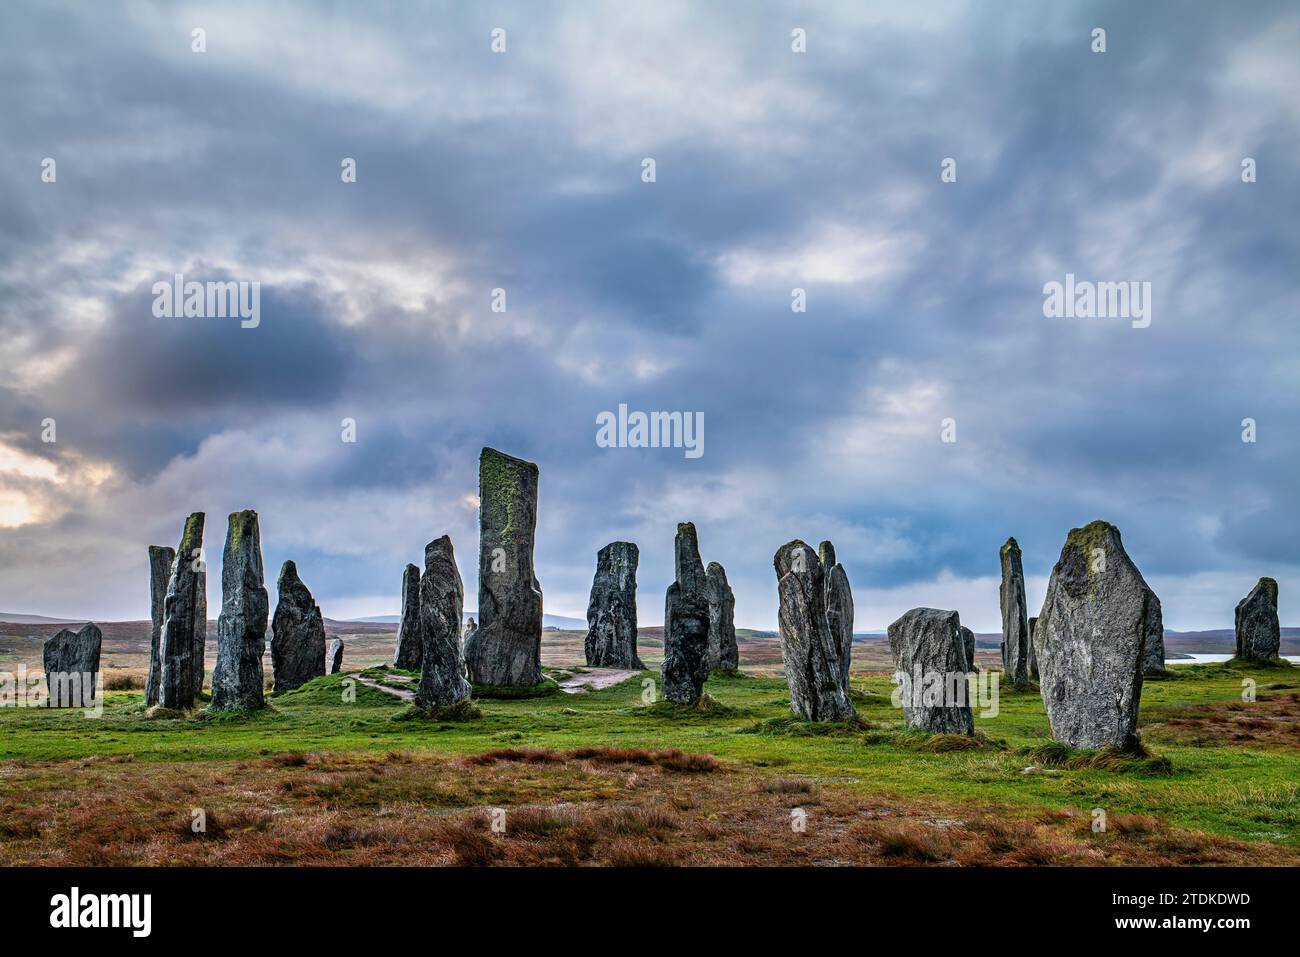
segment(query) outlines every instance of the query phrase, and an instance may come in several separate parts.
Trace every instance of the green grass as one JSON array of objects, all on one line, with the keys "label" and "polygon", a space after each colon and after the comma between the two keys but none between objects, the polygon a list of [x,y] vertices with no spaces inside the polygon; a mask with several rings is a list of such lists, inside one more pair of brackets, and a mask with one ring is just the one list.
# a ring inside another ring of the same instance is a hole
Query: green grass
[{"label": "green grass", "polygon": [[[1234,837],[1300,845],[1300,748],[1236,741],[1220,744],[1187,744],[1148,733],[1146,757],[1074,754],[1053,744],[1038,694],[1004,689],[997,717],[976,715],[977,737],[973,743],[908,731],[890,702],[891,685],[886,675],[853,680],[861,724],[809,726],[791,719],[784,681],[757,677],[718,678],[707,683],[709,701],[701,708],[643,704],[641,674],[604,691],[516,699],[476,698],[477,718],[433,716],[433,720],[393,720],[411,709],[407,703],[341,674],[318,678],[294,691],[272,697],[267,711],[239,716],[145,716],[139,691],[108,692],[102,718],[86,718],[80,710],[0,709],[0,760],[28,762],[130,754],[138,762],[241,760],[278,753],[331,751],[477,753],[503,745],[565,749],[599,745],[706,752],[750,768],[780,768],[782,774],[835,782],[864,795],[898,794],[1025,810],[1105,807],[1112,813],[1156,816],[1181,826]],[[1243,678],[1253,678],[1259,687],[1300,683],[1279,669],[1231,665],[1174,666],[1171,678],[1143,686],[1143,724],[1164,721],[1191,708],[1240,702]]]}]

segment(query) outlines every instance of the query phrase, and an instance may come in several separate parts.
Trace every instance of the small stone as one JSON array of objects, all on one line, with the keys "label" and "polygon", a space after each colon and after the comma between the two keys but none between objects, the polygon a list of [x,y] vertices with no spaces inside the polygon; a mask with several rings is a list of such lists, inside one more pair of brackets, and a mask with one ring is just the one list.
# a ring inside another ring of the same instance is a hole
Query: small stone
[{"label": "small stone", "polygon": [[607,544],[598,553],[587,613],[588,631],[584,641],[585,659],[588,666],[640,670],[644,667],[637,654],[637,634],[636,577],[639,561],[639,548],[634,543],[621,541]]},{"label": "small stone", "polygon": [[974,726],[967,677],[970,670],[959,615],[956,611],[927,608],[913,608],[888,627],[888,639],[895,666],[895,680],[899,684],[904,718],[908,727],[932,733],[973,734]]},{"label": "small stone", "polygon": [[691,523],[678,523],[675,541],[675,580],[667,589],[664,622],[664,656],[661,673],[662,690],[666,700],[679,704],[694,705],[700,700],[708,673],[709,606],[707,577],[699,552],[695,526]]},{"label": "small stone", "polygon": [[805,542],[794,540],[777,549],[773,562],[778,582],[779,626],[785,674],[790,692],[792,712],[801,719],[812,721],[848,721],[856,718],[856,711],[842,683],[843,670],[840,663],[840,638],[832,633],[826,610],[826,582],[820,557]]},{"label": "small stone", "polygon": [[223,556],[222,583],[222,609],[218,620],[217,659],[212,681],[211,710],[251,710],[265,707],[262,664],[269,607],[269,596],[265,588],[258,516],[252,509],[230,514]]},{"label": "small stone", "polygon": [[1251,591],[1235,608],[1236,657],[1246,660],[1269,660],[1278,658],[1280,653],[1280,629],[1277,609],[1278,599],[1278,585],[1276,579],[1265,577],[1260,579]]},{"label": "small stone", "polygon": [[149,670],[146,681],[146,706],[158,704],[161,690],[161,637],[164,620],[165,599],[175,560],[175,550],[168,546],[158,546],[150,545],[148,550],[150,573],[151,622]]},{"label": "small stone", "polygon": [[103,633],[94,623],[87,623],[78,631],[63,629],[43,643],[42,653],[47,689],[47,706],[62,708],[92,708],[96,703]]},{"label": "small stone", "polygon": [[414,564],[407,564],[403,572],[402,587],[402,598],[397,641],[393,663],[395,668],[414,671],[420,669],[422,650],[419,603],[420,585],[420,568]]},{"label": "small stone", "polygon": [[344,640],[337,638],[333,638],[330,642],[327,654],[328,668],[328,674],[336,674],[341,672],[345,647]]},{"label": "small stone", "polygon": [[275,693],[290,691],[325,673],[326,637],[322,614],[307,586],[300,580],[294,561],[285,561],[277,581],[278,599],[272,622],[271,647]]},{"label": "small stone", "polygon": [[710,671],[734,674],[738,669],[738,648],[734,620],[735,597],[727,579],[724,567],[720,563],[710,562],[706,570],[709,605],[709,641],[708,654]]},{"label": "small stone", "polygon": [[425,569],[420,581],[420,631],[422,644],[420,680],[415,695],[416,705],[427,710],[448,707],[469,698],[472,690],[467,677],[460,639],[463,616],[463,586],[455,560],[450,537],[445,535],[427,545],[425,553]]}]

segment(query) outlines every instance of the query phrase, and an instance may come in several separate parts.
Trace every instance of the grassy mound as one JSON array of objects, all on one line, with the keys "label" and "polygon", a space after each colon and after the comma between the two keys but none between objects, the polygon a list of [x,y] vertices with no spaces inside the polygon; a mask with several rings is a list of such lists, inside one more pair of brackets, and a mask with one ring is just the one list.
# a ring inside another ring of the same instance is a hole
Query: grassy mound
[{"label": "grassy mound", "polygon": [[831,721],[815,722],[802,720],[792,715],[758,721],[747,727],[740,729],[737,733],[771,736],[816,737],[841,736],[851,736],[858,735],[872,727],[869,721],[859,717],[851,721]]},{"label": "grassy mound", "polygon": [[680,704],[661,699],[649,705],[638,708],[626,709],[625,713],[629,714],[671,718],[712,717],[720,717],[733,716],[737,713],[736,709],[723,704],[705,692],[695,704],[691,705]]},{"label": "grassy mound", "polygon": [[1167,757],[1151,755],[1140,743],[1136,750],[1130,751],[1109,747],[1094,751],[1072,749],[1058,742],[1049,742],[1035,747],[1024,748],[1017,752],[1035,765],[1068,770],[1101,770],[1116,773],[1138,773],[1156,776],[1167,776],[1173,773],[1173,765]]},{"label": "grassy mound", "polygon": [[518,687],[510,686],[497,686],[472,684],[473,696],[480,699],[501,700],[523,700],[547,697],[561,692],[558,682],[544,676],[542,681],[535,685]]},{"label": "grassy mound", "polygon": [[482,712],[472,701],[467,699],[447,707],[427,709],[411,704],[392,716],[390,720],[395,721],[463,722],[482,719]]}]

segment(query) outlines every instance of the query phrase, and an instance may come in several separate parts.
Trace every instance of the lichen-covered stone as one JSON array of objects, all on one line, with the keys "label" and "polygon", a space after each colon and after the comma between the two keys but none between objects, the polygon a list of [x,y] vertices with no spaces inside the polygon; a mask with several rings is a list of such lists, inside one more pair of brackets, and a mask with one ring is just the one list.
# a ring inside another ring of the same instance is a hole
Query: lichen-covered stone
[{"label": "lichen-covered stone", "polygon": [[341,639],[335,638],[330,641],[327,656],[328,667],[327,670],[329,674],[336,674],[341,672],[345,647],[345,642]]},{"label": "lichen-covered stone", "polygon": [[851,664],[854,618],[854,608],[851,588],[844,566],[837,562],[834,546],[830,541],[823,541],[819,548],[819,560],[822,566],[826,595],[826,612],[831,635],[835,642],[839,667],[839,681],[846,694],[849,688],[849,673]]},{"label": "lichen-covered stone", "polygon": [[888,627],[888,637],[905,721],[908,727],[932,733],[973,734],[974,728],[967,676],[971,670],[958,612],[927,608],[913,608]]},{"label": "lichen-covered stone", "polygon": [[265,587],[258,518],[256,511],[246,510],[230,514],[223,556],[222,581],[222,609],[218,619],[217,659],[212,681],[211,710],[251,710],[265,707],[262,664],[269,607],[269,596]]},{"label": "lichen-covered stone", "polygon": [[42,653],[46,682],[48,706],[60,708],[92,708],[97,698],[102,642],[102,633],[94,623],[87,623],[77,631],[63,629],[43,643]]},{"label": "lichen-covered stone", "polygon": [[295,563],[290,560],[284,562],[277,581],[278,599],[273,617],[271,646],[274,688],[277,693],[292,690],[325,673],[326,637],[322,614],[311,593],[298,574]]},{"label": "lichen-covered stone", "polygon": [[1145,639],[1144,644],[1144,663],[1143,670],[1146,675],[1162,675],[1168,673],[1165,664],[1165,651],[1163,631],[1162,604],[1153,591],[1148,590]]},{"label": "lichen-covered stone", "polygon": [[205,514],[197,511],[187,518],[175,558],[164,602],[163,626],[160,636],[160,687],[158,703],[167,709],[180,710],[192,707],[201,687],[194,678],[203,671],[194,667],[194,656],[201,642],[197,632],[200,613],[205,614],[206,601],[201,596],[206,579],[202,572],[202,551]]},{"label": "lichen-covered stone", "polygon": [[193,685],[196,695],[203,690],[205,675],[205,661],[207,637],[207,587],[206,562],[200,559],[196,572],[194,626],[194,648],[191,659],[191,665],[193,669]]},{"label": "lichen-covered stone", "polygon": [[1015,538],[1009,538],[1000,551],[1001,575],[1000,598],[1003,638],[1003,665],[1007,679],[1017,684],[1024,684],[1029,678],[1029,646],[1025,590],[1021,551]]},{"label": "lichen-covered stone", "polygon": [[1277,608],[1278,602],[1278,584],[1274,578],[1262,577],[1248,595],[1239,602],[1235,610],[1236,657],[1247,660],[1268,660],[1278,658],[1280,653],[1280,626]]},{"label": "lichen-covered stone", "polygon": [[619,541],[607,544],[598,553],[587,613],[588,631],[584,641],[585,659],[588,666],[639,670],[644,667],[637,653],[637,614],[636,597],[639,550],[637,544]]},{"label": "lichen-covered stone", "polygon": [[461,627],[463,612],[463,587],[449,536],[445,535],[428,544],[425,553],[425,569],[420,581],[420,595],[421,675],[415,697],[416,706],[426,709],[444,708],[469,698],[471,693],[461,646]]},{"label": "lichen-covered stone", "polygon": [[856,712],[842,684],[839,639],[832,633],[826,610],[826,584],[821,559],[805,542],[794,540],[780,547],[773,556],[778,585],[780,636],[785,675],[789,687],[792,712],[802,719],[812,721],[847,721],[856,717]]},{"label": "lichen-covered stone", "polygon": [[1152,608],[1150,588],[1125,551],[1117,528],[1102,520],[1071,530],[1050,578],[1044,605],[1036,624],[1035,639],[1040,676],[1040,690],[1055,740],[1072,748],[1098,749],[1110,746],[1128,750],[1138,748],[1136,732],[1142,684],[1145,645]]},{"label": "lichen-covered stone", "polygon": [[480,511],[478,628],[473,641],[465,644],[470,679],[476,684],[495,686],[532,686],[541,682],[542,591],[534,573],[534,545],[537,515],[539,473],[537,465],[485,447],[480,458]]},{"label": "lichen-covered stone", "polygon": [[708,676],[709,605],[707,576],[699,554],[696,530],[693,523],[678,523],[675,541],[675,580],[669,587],[666,595],[664,625],[664,656],[661,674],[663,695],[666,700],[680,704],[696,704],[702,695],[704,683]]},{"label": "lichen-covered stone", "polygon": [[175,560],[175,550],[168,546],[149,546],[151,623],[149,668],[146,680],[146,704],[151,706],[159,703],[161,690],[161,638],[164,621],[165,599]]},{"label": "lichen-covered stone", "polygon": [[395,668],[407,670],[419,670],[421,664],[422,646],[420,627],[420,568],[414,564],[407,564],[403,573],[401,607],[397,639],[393,662]]},{"label": "lichen-covered stone", "polygon": [[739,655],[734,620],[735,597],[727,579],[724,567],[720,563],[710,562],[706,569],[709,604],[709,640],[708,655],[710,672],[729,673],[738,671]]}]

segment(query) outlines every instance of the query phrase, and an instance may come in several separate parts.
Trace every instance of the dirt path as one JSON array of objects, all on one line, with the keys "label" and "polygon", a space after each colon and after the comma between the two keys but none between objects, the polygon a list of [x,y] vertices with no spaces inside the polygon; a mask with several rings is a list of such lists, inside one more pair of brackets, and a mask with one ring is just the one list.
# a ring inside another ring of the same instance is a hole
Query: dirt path
[{"label": "dirt path", "polygon": [[[414,702],[414,689],[401,689],[388,686],[373,679],[357,674],[352,676],[360,683],[408,702]],[[396,680],[404,680],[404,676],[391,675],[386,677]]]},{"label": "dirt path", "polygon": [[631,670],[589,667],[584,667],[582,673],[572,674],[558,682],[561,690],[570,694],[582,694],[594,690],[600,690],[618,684],[640,672]]}]

